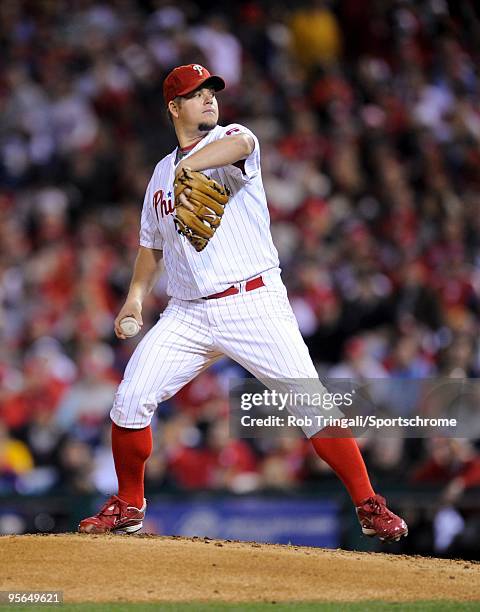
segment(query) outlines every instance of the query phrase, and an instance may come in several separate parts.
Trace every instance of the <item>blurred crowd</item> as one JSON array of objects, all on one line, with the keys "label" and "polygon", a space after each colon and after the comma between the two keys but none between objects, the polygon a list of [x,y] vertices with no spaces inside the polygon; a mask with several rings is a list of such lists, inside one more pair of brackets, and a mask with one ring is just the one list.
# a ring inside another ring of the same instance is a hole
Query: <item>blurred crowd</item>
[{"label": "blurred crowd", "polygon": [[[162,101],[162,79],[175,65],[196,62],[225,77],[228,87],[219,97],[222,125],[235,121],[249,126],[260,138],[263,177],[284,278],[302,332],[321,375],[360,378],[479,377],[480,371],[479,317],[480,309],[480,21],[475,1],[341,0],[286,3],[255,0],[225,4],[160,0],[24,0],[0,5],[0,492],[36,493],[62,488],[75,491],[111,491],[117,487],[108,442],[108,414],[115,390],[136,341],[119,342],[113,335],[113,321],[126,294],[138,240],[139,215],[146,185],[156,162],[177,145]],[[219,488],[242,492],[268,487],[287,488],[326,477],[327,472],[303,440],[251,441],[229,439],[226,391],[230,377],[244,375],[240,367],[224,360],[158,409],[154,453],[148,467],[148,485],[193,489]],[[464,441],[376,441],[362,442],[373,473],[383,482],[410,473],[413,480],[438,481],[459,491],[480,484],[476,444]],[[162,278],[145,304],[145,327],[152,325],[168,301]],[[438,455],[441,470],[424,470]]]}]

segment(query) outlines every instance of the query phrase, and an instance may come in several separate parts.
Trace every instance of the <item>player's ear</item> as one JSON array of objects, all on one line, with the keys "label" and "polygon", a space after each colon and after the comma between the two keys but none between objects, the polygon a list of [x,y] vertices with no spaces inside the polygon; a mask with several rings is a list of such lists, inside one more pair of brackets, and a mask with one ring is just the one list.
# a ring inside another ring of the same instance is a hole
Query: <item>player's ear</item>
[{"label": "player's ear", "polygon": [[178,98],[175,98],[175,99],[169,102],[168,105],[168,109],[172,117],[173,118],[177,119],[179,115],[179,110],[180,106]]}]

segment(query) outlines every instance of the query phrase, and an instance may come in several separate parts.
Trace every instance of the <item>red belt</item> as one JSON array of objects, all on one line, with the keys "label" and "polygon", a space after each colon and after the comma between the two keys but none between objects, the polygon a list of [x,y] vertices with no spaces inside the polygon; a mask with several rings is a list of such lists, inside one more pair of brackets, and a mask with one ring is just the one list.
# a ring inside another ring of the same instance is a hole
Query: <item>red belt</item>
[{"label": "red belt", "polygon": [[[236,286],[232,285],[232,286],[225,290],[221,292],[204,297],[203,299],[216,299],[238,294],[240,291]],[[251,291],[259,288],[265,286],[262,276],[259,276],[246,282],[245,287],[245,291]]]}]

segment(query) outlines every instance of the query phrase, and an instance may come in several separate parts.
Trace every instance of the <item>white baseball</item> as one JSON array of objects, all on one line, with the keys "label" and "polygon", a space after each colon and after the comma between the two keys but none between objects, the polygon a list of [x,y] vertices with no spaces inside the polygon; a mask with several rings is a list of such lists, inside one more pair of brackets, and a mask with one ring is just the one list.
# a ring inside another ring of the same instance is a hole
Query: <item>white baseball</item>
[{"label": "white baseball", "polygon": [[123,334],[127,337],[132,337],[136,335],[140,330],[140,325],[133,316],[127,316],[122,319],[119,326]]}]

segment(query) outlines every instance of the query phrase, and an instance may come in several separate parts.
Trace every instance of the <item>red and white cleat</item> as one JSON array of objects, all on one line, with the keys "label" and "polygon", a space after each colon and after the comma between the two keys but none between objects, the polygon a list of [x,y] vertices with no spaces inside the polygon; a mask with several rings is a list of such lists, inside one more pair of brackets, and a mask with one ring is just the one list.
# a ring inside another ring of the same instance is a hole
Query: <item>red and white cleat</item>
[{"label": "red and white cleat", "polygon": [[379,495],[376,495],[365,500],[355,509],[364,534],[371,537],[377,536],[382,541],[388,542],[399,541],[400,538],[408,535],[408,529],[407,525],[403,519],[392,512],[387,508],[385,498]]},{"label": "red and white cleat", "polygon": [[139,531],[143,526],[143,521],[146,511],[146,499],[141,509],[128,505],[128,503],[115,496],[111,496],[96,515],[83,519],[80,523],[78,529],[80,533],[98,534],[111,533],[125,533],[130,534]]}]

